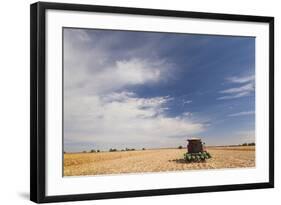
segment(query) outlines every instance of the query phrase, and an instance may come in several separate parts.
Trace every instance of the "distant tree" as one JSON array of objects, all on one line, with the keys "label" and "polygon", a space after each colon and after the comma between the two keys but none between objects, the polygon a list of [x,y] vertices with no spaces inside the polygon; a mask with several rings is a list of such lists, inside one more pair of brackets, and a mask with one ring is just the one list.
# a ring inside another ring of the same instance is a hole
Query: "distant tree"
[{"label": "distant tree", "polygon": [[180,146],[178,146],[178,149],[182,149],[183,148],[180,144]]},{"label": "distant tree", "polygon": [[142,148],[142,150],[145,150],[145,148]]},{"label": "distant tree", "polygon": [[97,152],[100,152],[100,150],[97,150]]},{"label": "distant tree", "polygon": [[255,142],[251,142],[253,143],[248,143],[248,146],[255,146]]},{"label": "distant tree", "polygon": [[88,153],[85,151],[83,151],[83,153]]},{"label": "distant tree", "polygon": [[89,152],[94,153],[97,151],[93,149]]},{"label": "distant tree", "polygon": [[126,148],[125,151],[135,151],[135,148]]},{"label": "distant tree", "polygon": [[243,143],[242,146],[247,146],[248,144],[247,143]]},{"label": "distant tree", "polygon": [[116,149],[110,148],[109,152],[116,152],[118,150]]}]

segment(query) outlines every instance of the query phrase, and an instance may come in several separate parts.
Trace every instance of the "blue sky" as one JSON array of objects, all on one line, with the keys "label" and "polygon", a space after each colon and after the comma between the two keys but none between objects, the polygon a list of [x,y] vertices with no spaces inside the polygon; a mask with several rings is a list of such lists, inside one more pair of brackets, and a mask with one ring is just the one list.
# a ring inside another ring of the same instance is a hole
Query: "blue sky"
[{"label": "blue sky", "polygon": [[106,150],[110,148],[122,149],[126,147],[141,148],[174,147],[180,145],[185,146],[187,137],[199,136],[209,145],[217,145],[236,144],[255,141],[254,133],[255,127],[255,37],[247,37],[166,33],[76,29],[64,28],[64,151],[79,151],[93,149]]}]

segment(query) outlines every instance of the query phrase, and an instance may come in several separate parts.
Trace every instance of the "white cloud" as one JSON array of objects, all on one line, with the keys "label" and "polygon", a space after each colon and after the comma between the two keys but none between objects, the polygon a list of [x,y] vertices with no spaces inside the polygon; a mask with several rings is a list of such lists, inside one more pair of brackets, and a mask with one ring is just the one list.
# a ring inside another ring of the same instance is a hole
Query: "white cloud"
[{"label": "white cloud", "polygon": [[[137,59],[133,59],[128,61],[125,60],[116,62],[117,66],[116,73],[121,80],[121,81],[125,82],[129,84],[141,84],[145,82],[154,81],[158,81],[158,80],[160,76],[160,70],[158,66],[152,63],[147,62],[143,60]],[[155,69],[150,68],[153,66]]]},{"label": "white cloud", "polygon": [[191,115],[184,114],[184,115],[172,118],[165,115],[165,104],[171,99],[168,97],[141,98],[131,93],[112,93],[107,96],[99,97],[100,96],[88,97],[84,97],[77,100],[72,100],[72,104],[65,107],[65,116],[68,126],[72,128],[67,133],[67,139],[72,141],[87,142],[91,141],[98,144],[103,143],[102,147],[111,146],[127,146],[130,144],[136,147],[145,145],[149,147],[168,146],[175,146],[183,142],[170,137],[176,136],[184,136],[194,134],[204,130],[204,124],[196,123],[187,118]]},{"label": "white cloud", "polygon": [[192,100],[183,100],[183,105],[192,103]]},{"label": "white cloud", "polygon": [[221,100],[234,99],[250,95],[251,93],[255,91],[255,86],[254,77],[253,75],[249,75],[249,76],[238,77],[232,76],[234,77],[227,78],[227,81],[233,84],[239,84],[239,86],[237,86],[220,91],[218,92],[222,94],[227,94],[227,95],[219,97],[216,99]]},{"label": "white cloud", "polygon": [[255,111],[244,111],[242,112],[234,113],[227,116],[232,117],[243,116],[247,115],[251,115],[255,114]]},{"label": "white cloud", "polygon": [[[98,94],[115,91],[130,86],[153,83],[163,81],[169,77],[172,65],[164,59],[160,59],[156,57],[152,58],[150,56],[144,57],[144,55],[134,55],[132,50],[129,55],[135,57],[128,57],[126,53],[123,59],[122,53],[127,51],[114,50],[108,46],[107,38],[112,42],[119,40],[111,36],[105,37],[102,40],[98,39],[91,35],[91,38],[84,30],[74,29],[74,30],[65,30],[64,47],[64,86],[66,90],[66,96],[68,91],[73,95],[73,92],[84,94]],[[146,49],[142,49],[146,52]],[[92,47],[88,45],[93,45]]]},{"label": "white cloud", "polygon": [[[134,58],[127,57],[122,57],[122,51],[116,51],[96,40],[95,37],[79,30],[75,30],[68,33],[64,41],[65,48],[64,71],[64,138],[66,142],[73,142],[78,145],[82,143],[92,143],[96,145],[101,149],[106,149],[113,147],[119,148],[127,146],[142,147],[142,146],[151,147],[176,146],[182,142],[172,136],[185,136],[200,132],[204,129],[204,124],[192,122],[186,115],[174,117],[170,117],[166,114],[167,106],[167,102],[173,100],[170,96],[159,96],[148,98],[140,97],[130,89],[136,86],[160,83],[168,79],[172,66],[164,59],[143,55],[131,54]],[[138,53],[142,50],[146,52],[146,48],[139,48]],[[113,36],[110,36],[110,42],[115,41]],[[89,47],[90,43],[94,47]],[[102,42],[106,42],[105,38]]]},{"label": "white cloud", "polygon": [[193,114],[190,112],[185,112],[181,115],[188,117],[191,117]]},{"label": "white cloud", "polygon": [[234,83],[246,83],[254,81],[255,77],[254,75],[249,75],[247,76],[239,76],[241,77],[234,76],[227,78],[228,81]]},{"label": "white cloud", "polygon": [[254,85],[253,83],[249,83],[242,86],[238,87],[236,87],[220,91],[220,93],[225,93],[229,94],[236,93],[243,93],[247,92],[248,93],[252,91],[254,91]]},{"label": "white cloud", "polygon": [[246,96],[250,95],[249,94],[249,92],[242,92],[240,93],[235,94],[233,95],[229,95],[216,98],[219,100],[234,99]]}]

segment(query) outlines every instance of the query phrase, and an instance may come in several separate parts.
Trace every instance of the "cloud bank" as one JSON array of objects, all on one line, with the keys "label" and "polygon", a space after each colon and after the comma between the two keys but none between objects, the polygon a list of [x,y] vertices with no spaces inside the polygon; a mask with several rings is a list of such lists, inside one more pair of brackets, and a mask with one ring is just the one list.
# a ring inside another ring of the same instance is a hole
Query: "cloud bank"
[{"label": "cloud bank", "polygon": [[93,148],[106,150],[113,147],[119,149],[127,147],[141,148],[144,147],[167,147],[176,146],[184,142],[179,141],[175,136],[185,138],[186,136],[198,133],[204,130],[204,124],[191,121],[188,115],[184,114],[172,117],[168,116],[166,112],[168,102],[174,99],[169,96],[161,96],[145,97],[139,96],[135,90],[139,86],[159,84],[169,79],[169,71],[173,68],[173,64],[166,59],[160,58],[156,55],[151,54],[151,44],[140,44],[138,48],[124,49],[118,48],[118,44],[125,41],[121,36],[115,35],[100,36],[91,31],[91,35],[83,30],[75,29],[64,29],[64,138],[66,151],[80,151],[79,145],[86,144],[90,144]]}]

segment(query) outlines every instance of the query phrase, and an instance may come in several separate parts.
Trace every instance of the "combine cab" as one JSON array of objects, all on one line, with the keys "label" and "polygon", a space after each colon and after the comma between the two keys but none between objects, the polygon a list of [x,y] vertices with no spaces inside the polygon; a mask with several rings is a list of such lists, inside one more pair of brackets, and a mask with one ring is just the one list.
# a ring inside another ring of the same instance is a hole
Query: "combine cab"
[{"label": "combine cab", "polygon": [[188,144],[187,149],[188,153],[197,153],[205,151],[204,145],[203,144],[201,140],[202,139],[197,138],[194,138],[186,140],[188,141]]}]

